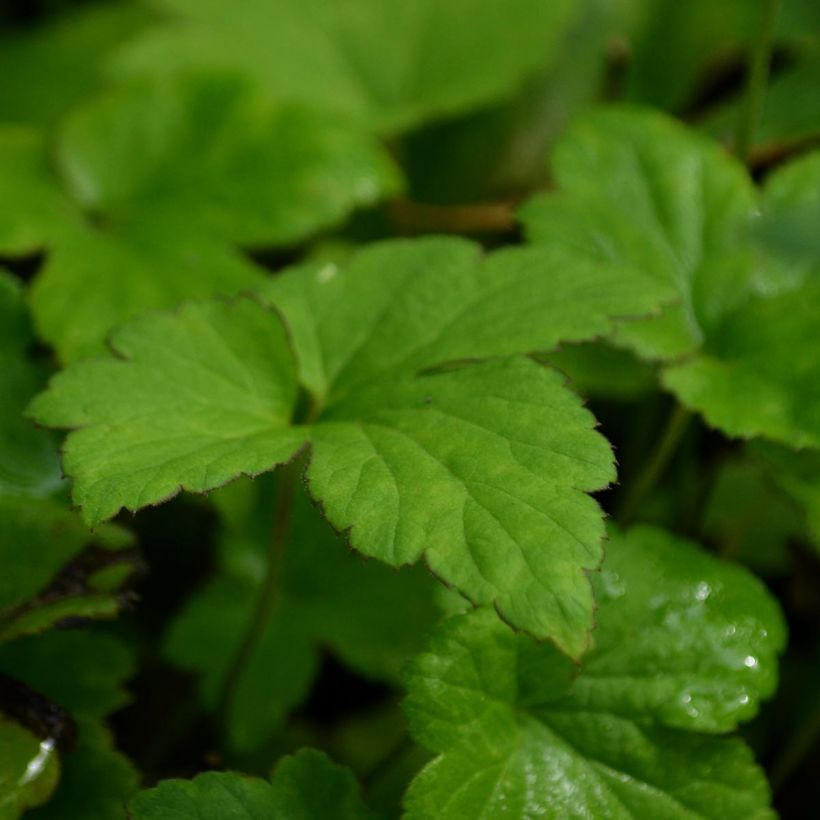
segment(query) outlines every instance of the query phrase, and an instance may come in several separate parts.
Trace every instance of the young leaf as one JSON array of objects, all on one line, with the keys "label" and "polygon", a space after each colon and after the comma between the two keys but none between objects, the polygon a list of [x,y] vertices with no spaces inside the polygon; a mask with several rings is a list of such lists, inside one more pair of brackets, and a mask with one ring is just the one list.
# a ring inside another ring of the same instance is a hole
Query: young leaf
[{"label": "young leaf", "polygon": [[766,809],[769,796],[765,780],[741,741],[707,736],[704,732],[724,732],[755,713],[758,699],[772,693],[775,676],[775,655],[785,642],[782,617],[760,583],[741,569],[722,564],[690,544],[648,527],[613,537],[604,567],[595,585],[600,608],[594,646],[577,675],[571,663],[552,648],[506,631],[490,613],[481,610],[446,621],[429,648],[411,667],[406,708],[414,736],[441,754],[416,777],[407,797],[408,818],[463,818],[503,814],[513,817],[659,817],[762,818],[775,816]]},{"label": "young leaf", "polygon": [[[592,265],[565,272],[564,257],[540,250],[498,253],[479,265],[476,247],[459,239],[387,243],[352,259],[348,275],[331,266],[297,268],[266,292],[287,316],[303,383],[313,396],[306,426],[290,426],[296,395],[295,369],[278,316],[250,300],[190,304],[175,315],[155,316],[122,328],[111,340],[116,357],[79,364],[60,374],[32,406],[33,415],[49,426],[76,428],[66,442],[64,468],[75,479],[74,496],[89,523],[103,521],[124,506],[133,510],[165,499],[180,487],[202,493],[243,473],[256,474],[289,460],[308,442],[313,449],[308,478],[312,492],[337,530],[348,530],[354,548],[397,566],[424,558],[434,572],[476,603],[495,604],[510,622],[579,655],[591,624],[591,598],[584,572],[598,563],[603,530],[598,506],[584,494],[605,487],[614,477],[610,448],[559,376],[524,357],[495,358],[476,365],[415,374],[454,359],[506,356],[516,350],[548,349],[562,339],[580,340],[610,330],[614,316],[647,312],[657,299],[642,286],[643,279]],[[501,297],[508,304],[536,304],[526,323],[516,324],[498,307]]]},{"label": "young leaf", "polygon": [[268,103],[235,77],[209,76],[169,82],[143,82],[110,91],[73,111],[60,129],[54,168],[38,132],[0,129],[0,192],[18,205],[0,214],[0,252],[19,254],[48,248],[47,261],[33,284],[31,302],[37,330],[66,360],[102,351],[105,334],[117,323],[140,312],[174,305],[184,298],[238,292],[259,283],[262,273],[237,250],[237,245],[275,246],[299,241],[319,229],[337,223],[358,206],[371,204],[398,186],[396,170],[375,142],[329,115]]},{"label": "young leaf", "polygon": [[375,816],[362,803],[356,783],[349,772],[333,763],[322,753],[311,750],[303,750],[294,755],[282,759],[276,769],[270,783],[257,778],[245,777],[235,773],[207,772],[189,781],[166,780],[153,789],[141,792],[129,805],[132,820],[261,820],[321,820],[332,817],[339,820],[376,820]]},{"label": "young leaf", "polygon": [[[350,554],[310,503],[302,491],[294,498],[275,606],[241,676],[226,722],[232,747],[242,750],[257,748],[275,732],[288,710],[299,704],[307,694],[318,664],[317,646],[324,646],[366,677],[397,683],[402,665],[422,646],[422,638],[436,620],[432,579],[420,570],[397,573]],[[261,591],[266,552],[275,513],[274,492],[276,482],[262,476],[254,482],[236,482],[213,495],[219,509],[234,508],[224,519],[220,540],[221,572],[200,592],[196,594],[172,624],[164,645],[168,661],[199,673],[203,699],[210,708],[216,707],[220,690]]]},{"label": "young leaf", "polygon": [[387,5],[379,0],[356,0],[344,4],[290,0],[263,0],[236,14],[219,1],[162,0],[161,5],[176,18],[172,23],[154,27],[121,50],[113,65],[116,75],[184,73],[192,69],[231,68],[255,79],[273,99],[313,102],[382,131],[395,132],[439,116],[458,113],[493,101],[513,91],[527,75],[547,63],[572,18],[573,0],[469,0],[395,0]]}]

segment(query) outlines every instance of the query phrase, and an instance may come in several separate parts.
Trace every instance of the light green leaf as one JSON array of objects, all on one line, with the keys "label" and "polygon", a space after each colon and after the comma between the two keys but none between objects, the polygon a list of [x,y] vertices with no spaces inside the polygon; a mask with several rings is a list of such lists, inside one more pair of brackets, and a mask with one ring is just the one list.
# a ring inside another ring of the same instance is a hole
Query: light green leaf
[{"label": "light green leaf", "polygon": [[47,800],[55,789],[60,776],[60,763],[53,743],[42,741],[16,722],[0,716],[0,820],[17,820],[26,809],[39,805]]},{"label": "light green leaf", "polygon": [[712,326],[731,308],[752,274],[748,251],[739,243],[756,206],[755,190],[743,167],[712,143],[657,113],[628,109],[610,109],[597,112],[572,127],[553,153],[553,172],[561,193],[536,197],[520,213],[532,242],[571,249],[579,261],[592,259],[643,272],[651,277],[654,287],[672,303],[662,316],[623,326],[616,338],[646,357],[668,359],[696,349]]},{"label": "light green leaf", "polygon": [[207,772],[189,781],[166,780],[153,789],[141,792],[130,804],[130,816],[135,820],[254,820],[322,820],[332,817],[336,820],[376,820],[361,801],[356,783],[348,771],[334,764],[322,753],[310,750],[304,750],[281,760],[270,782],[233,773]]},{"label": "light green leaf", "polygon": [[72,433],[64,449],[64,470],[75,479],[73,495],[91,526],[126,508],[133,510],[168,499],[181,489],[197,492],[213,489],[243,473],[255,475],[290,460],[304,444],[304,432],[288,426],[296,399],[295,367],[280,318],[251,299],[243,298],[233,302],[216,301],[187,304],[174,314],[156,314],[119,329],[110,340],[116,357],[84,361],[56,376],[49,392],[36,399],[31,409],[45,424],[79,429]]},{"label": "light green leaf", "polygon": [[21,256],[43,250],[68,227],[77,224],[79,218],[68,199],[56,186],[44,136],[37,130],[21,126],[1,126],[0,131],[0,202],[14,203],[14,207],[5,206],[0,211],[0,253],[11,256]]},{"label": "light green leaf", "polygon": [[[628,345],[646,357],[668,362],[662,373],[662,383],[688,407],[700,411],[710,424],[735,437],[763,436],[795,446],[820,444],[820,401],[813,387],[820,375],[815,342],[820,296],[813,274],[816,259],[788,262],[753,241],[752,222],[758,212],[757,195],[742,167],[705,140],[657,114],[616,109],[598,113],[577,127],[555,153],[555,172],[563,193],[539,197],[523,209],[531,239],[570,248],[579,259],[607,260],[620,267],[630,265],[678,288],[678,303],[656,318],[619,327],[616,342]],[[785,168],[769,181],[762,212],[774,214],[812,199],[811,187],[800,176],[820,169],[820,164],[803,160],[798,169]]]},{"label": "light green leaf", "polygon": [[[586,494],[606,486],[614,477],[611,451],[576,398],[564,388],[561,377],[526,358],[503,358],[517,349],[536,350],[610,331],[617,316],[646,312],[657,303],[641,277],[591,263],[568,272],[563,255],[537,249],[499,252],[479,263],[477,247],[462,240],[434,239],[384,244],[355,256],[343,271],[330,264],[302,266],[274,281],[266,293],[285,314],[296,349],[301,381],[311,394],[304,427],[291,424],[296,392],[294,367],[278,317],[250,300],[189,305],[173,316],[157,316],[122,328],[111,341],[117,357],[79,364],[60,374],[32,407],[33,415],[50,426],[77,428],[66,442],[64,467],[75,480],[74,496],[90,523],[164,499],[181,487],[202,493],[243,473],[255,474],[288,460],[308,442],[314,448],[308,476],[311,491],[336,529],[346,531],[357,550],[397,566],[424,558],[434,573],[475,603],[493,604],[515,625],[555,641],[574,655],[582,652],[591,623],[591,599],[585,571],[598,565],[603,530],[599,508]],[[483,363],[415,374],[450,361],[494,356]],[[526,322],[509,320],[511,303],[525,307]]]},{"label": "light green leaf", "polygon": [[272,98],[313,102],[384,131],[405,129],[435,117],[454,114],[494,101],[514,91],[526,76],[548,63],[571,18],[574,3],[569,0],[420,0],[395,0],[387,5],[379,0],[356,0],[342,4],[323,0],[261,0],[238,14],[219,0],[162,0],[161,5],[176,19],[152,29],[122,50],[113,64],[116,75],[183,73],[192,69],[231,68],[255,79]]},{"label": "light green leaf", "polygon": [[577,675],[571,663],[553,648],[505,630],[491,613],[481,610],[448,620],[410,670],[406,708],[414,736],[441,754],[418,775],[407,796],[407,818],[470,818],[481,816],[580,818],[771,818],[767,784],[742,742],[702,734],[727,730],[754,713],[758,698],[771,693],[776,673],[774,656],[784,641],[782,617],[760,583],[739,568],[723,565],[694,546],[644,527],[614,538],[596,588],[600,608],[594,646]]},{"label": "light green leaf", "polygon": [[646,274],[592,260],[579,260],[558,248],[513,248],[482,256],[479,246],[464,239],[427,238],[412,241],[396,240],[373,244],[350,257],[344,266],[319,262],[296,267],[270,280],[263,288],[264,295],[282,311],[293,336],[302,381],[319,405],[331,404],[344,394],[375,380],[413,374],[444,362],[552,350],[561,342],[580,341],[611,334],[618,319],[656,313],[661,302]]},{"label": "light green leaf", "polygon": [[32,287],[31,304],[37,330],[64,361],[101,352],[107,331],[125,319],[150,309],[174,307],[181,299],[244,291],[262,281],[261,271],[239,252],[238,245],[280,246],[300,241],[318,230],[338,223],[357,207],[373,203],[399,186],[396,170],[377,143],[329,115],[268,103],[236,77],[211,76],[131,84],[106,93],[75,109],[60,128],[54,158],[39,133],[13,128],[0,129],[0,195],[17,205],[0,214],[0,252],[18,254],[48,249],[47,258]]},{"label": "light green leaf", "polygon": [[336,224],[357,206],[370,204],[399,185],[395,167],[370,139],[327,114],[292,106],[272,105],[237,78],[215,75],[173,83],[163,80],[130,84],[97,98],[74,112],[63,125],[57,159],[72,195],[84,210],[117,224],[143,221],[150,214],[152,224],[194,226],[201,232],[245,246],[288,244],[302,239],[318,228]]},{"label": "light green leaf", "polygon": [[[285,543],[277,601],[259,641],[242,674],[227,722],[230,742],[242,751],[259,746],[275,732],[286,713],[306,697],[319,662],[317,648],[323,645],[365,677],[396,683],[406,661],[422,647],[422,639],[436,619],[432,579],[420,569],[397,573],[351,554],[301,491],[295,499]],[[229,505],[235,512],[226,516],[220,539],[221,571],[196,595],[173,622],[164,647],[169,661],[199,674],[203,700],[211,709],[216,706],[220,688],[260,594],[265,568],[265,555],[275,513],[274,482],[272,476],[234,483],[213,495],[220,510]]]},{"label": "light green leaf", "polygon": [[685,405],[701,412],[708,423],[735,437],[764,436],[795,447],[820,447],[820,360],[816,347],[816,329],[820,320],[820,286],[808,285],[803,288],[753,302],[727,318],[717,332],[711,335],[700,354],[678,364],[668,366],[663,374],[663,382]]},{"label": "light green leaf", "polygon": [[130,0],[109,4],[96,4],[90,7],[75,6],[71,12],[55,17],[49,16],[41,25],[12,28],[0,38],[0,76],[14,79],[0,85],[0,120],[43,125],[51,123],[98,85],[103,61],[108,52],[147,23],[157,18],[144,3]]}]

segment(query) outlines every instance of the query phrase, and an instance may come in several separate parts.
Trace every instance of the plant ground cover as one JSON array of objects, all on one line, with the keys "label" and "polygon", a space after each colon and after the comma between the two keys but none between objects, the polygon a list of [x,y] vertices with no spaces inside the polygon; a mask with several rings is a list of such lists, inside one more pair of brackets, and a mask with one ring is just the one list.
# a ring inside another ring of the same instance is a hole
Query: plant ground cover
[{"label": "plant ground cover", "polygon": [[820,755],[820,18],[814,0],[344,0],[39,0],[0,8],[0,820],[438,820],[814,818]]}]

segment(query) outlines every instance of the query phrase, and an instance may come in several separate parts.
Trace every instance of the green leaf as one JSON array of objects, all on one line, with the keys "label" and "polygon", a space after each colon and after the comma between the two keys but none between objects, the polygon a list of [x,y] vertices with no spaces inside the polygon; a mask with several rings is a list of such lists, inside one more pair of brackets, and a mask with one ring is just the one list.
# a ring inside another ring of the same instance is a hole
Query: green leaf
[{"label": "green leaf", "polygon": [[0,819],[5,820],[17,820],[26,809],[39,805],[47,800],[55,789],[60,776],[60,765],[56,750],[50,741],[42,741],[17,723],[0,715]]},{"label": "green leaf", "polygon": [[331,404],[341,395],[373,380],[412,374],[445,362],[552,350],[561,342],[577,342],[611,334],[619,319],[656,313],[661,302],[646,274],[592,260],[578,260],[560,248],[513,248],[482,256],[479,245],[462,239],[429,238],[410,241],[397,240],[372,244],[351,257],[344,266],[319,262],[298,266],[268,281],[262,291],[286,317],[299,360],[301,380],[319,404]]},{"label": "green leaf", "polygon": [[113,749],[110,735],[100,722],[103,717],[125,704],[129,698],[123,687],[123,681],[134,673],[132,654],[122,642],[106,635],[72,629],[55,631],[22,639],[0,646],[0,671],[18,679],[67,711],[77,722],[77,742],[75,747],[60,753],[61,774],[56,792],[47,803],[31,815],[33,820],[123,820],[125,802],[137,789],[137,775],[129,761]]},{"label": "green leaf", "polygon": [[156,18],[143,3],[130,1],[106,5],[98,3],[91,7],[76,7],[71,13],[49,18],[42,25],[13,28],[0,38],[0,76],[14,79],[0,85],[0,120],[19,123],[49,124],[99,85],[102,63],[107,53],[146,24]]},{"label": "green leaf", "polygon": [[[131,537],[119,527],[106,525],[92,535],[58,495],[63,486],[59,472],[56,442],[48,432],[36,429],[31,421],[23,417],[23,410],[33,394],[42,384],[45,374],[29,355],[28,349],[33,342],[22,302],[22,291],[18,282],[0,270],[0,395],[4,396],[0,408],[0,564],[4,568],[0,580],[0,641],[43,630],[58,621],[72,616],[110,617],[120,609],[114,587],[106,591],[88,589],[85,568],[100,567],[109,561],[117,563],[124,569],[134,568],[129,556],[107,553],[130,545]],[[96,563],[78,558],[84,549],[93,545],[100,548]]]},{"label": "green leaf", "polygon": [[[131,652],[122,642],[112,637],[84,630],[64,629],[24,638],[0,646],[0,671],[18,679],[75,715],[80,717],[101,718],[128,702],[127,694],[122,687],[122,682],[133,674],[134,666]],[[60,674],[55,674],[55,670],[67,670]]]},{"label": "green leaf", "polygon": [[753,442],[749,447],[749,453],[775,485],[782,492],[803,510],[808,533],[816,549],[820,552],[820,453],[811,450],[797,451],[766,442]]},{"label": "green leaf", "polygon": [[565,0],[544,3],[533,0],[402,0],[386,5],[378,0],[357,0],[343,4],[289,0],[263,0],[237,14],[217,0],[162,0],[161,4],[176,20],[152,29],[122,50],[113,64],[116,75],[183,73],[192,69],[233,68],[253,78],[274,99],[314,102],[383,131],[398,131],[432,118],[459,113],[509,95],[531,72],[548,63],[571,18],[575,3]]},{"label": "green leaf", "polygon": [[521,213],[530,241],[571,249],[579,261],[592,259],[639,271],[651,277],[654,288],[672,304],[658,317],[623,325],[616,339],[646,357],[668,359],[695,350],[713,325],[732,307],[750,275],[749,253],[739,243],[757,203],[754,188],[742,166],[713,144],[657,113],[630,109],[609,109],[594,113],[573,126],[553,153],[553,172],[561,193],[539,196],[526,205]]},{"label": "green leaf", "polygon": [[[230,743],[239,750],[255,749],[275,732],[286,713],[306,697],[318,665],[317,647],[324,646],[364,676],[397,684],[403,664],[422,646],[422,638],[436,620],[432,579],[419,569],[398,573],[350,554],[303,493],[295,499],[286,539],[275,607],[239,681],[236,696],[227,717]],[[265,568],[265,555],[275,513],[273,477],[261,477],[254,482],[237,482],[217,492],[213,497],[220,509],[233,508],[233,514],[226,515],[220,539],[221,571],[187,605],[172,623],[164,651],[171,662],[198,673],[203,700],[211,708],[216,707],[220,689],[260,594]]]},{"label": "green leaf", "polygon": [[39,335],[54,346],[63,361],[99,353],[108,330],[129,317],[151,309],[172,307],[183,299],[246,290],[262,281],[261,270],[244,257],[237,245],[279,246],[301,241],[315,231],[338,223],[357,207],[373,203],[399,185],[396,170],[375,142],[329,115],[266,102],[242,81],[217,75],[174,81],[140,82],[110,91],[74,110],[61,127],[53,161],[38,132],[7,128],[0,131],[0,195],[18,204],[0,214],[0,252],[19,254],[48,249],[47,258],[32,287],[31,307]]},{"label": "green leaf", "polygon": [[369,138],[328,114],[292,106],[272,105],[235,77],[215,75],[178,82],[150,81],[131,84],[99,97],[73,113],[63,125],[57,158],[72,195],[84,210],[117,224],[143,221],[149,214],[153,224],[191,226],[210,235],[244,246],[282,245],[301,240],[320,227],[336,224],[357,206],[373,204],[384,192],[396,189],[398,182],[394,166]]},{"label": "green leaf", "polygon": [[243,473],[257,475],[291,459],[304,444],[304,432],[288,426],[296,398],[295,368],[283,325],[275,314],[245,297],[234,302],[213,301],[187,304],[174,314],[156,314],[122,328],[112,336],[111,347],[116,356],[81,362],[55,377],[50,392],[35,400],[32,411],[46,424],[76,428],[64,450],[64,470],[75,479],[73,494],[90,526],[114,515],[123,507],[133,510],[168,499],[181,488],[197,492],[213,489]]},{"label": "green leaf", "polygon": [[426,652],[410,668],[406,709],[414,736],[441,754],[418,775],[406,796],[407,818],[466,818],[480,816],[543,817],[770,818],[768,785],[740,740],[707,736],[704,732],[723,732],[755,714],[758,698],[771,694],[775,677],[775,654],[785,642],[781,615],[761,584],[740,568],[721,564],[689,543],[644,527],[614,538],[595,588],[600,608],[594,647],[578,671],[555,649],[504,629],[492,614],[481,610],[445,621]]},{"label": "green leaf", "polygon": [[80,720],[79,725],[79,738],[77,747],[62,758],[62,771],[58,789],[51,799],[44,805],[26,815],[26,820],[121,820],[125,817],[125,804],[138,790],[138,774],[128,759],[113,749],[110,735],[103,726],[88,720]]},{"label": "green leaf", "polygon": [[[53,499],[0,495],[0,562],[4,569],[0,583],[0,642],[43,631],[62,621],[75,617],[102,619],[116,617],[124,603],[119,591],[137,569],[135,553],[124,550],[134,544],[132,535],[117,525],[105,524],[92,533],[74,512],[67,509],[64,503]],[[106,586],[101,587],[97,580],[98,573],[115,571],[117,576]]]},{"label": "green leaf", "polygon": [[682,363],[667,367],[663,375],[663,384],[677,395],[684,404],[701,412],[708,423],[735,437],[748,438],[761,435],[797,447],[820,447],[820,398],[815,387],[820,379],[820,361],[813,346],[820,313],[820,287],[815,285],[752,303],[726,320],[700,355]]},{"label": "green leaf", "polygon": [[718,544],[722,556],[742,562],[764,576],[781,576],[787,573],[790,564],[789,545],[790,541],[805,539],[805,530],[795,513],[794,507],[772,483],[766,472],[747,450],[747,454],[725,460],[718,468],[710,495],[704,511],[702,530],[706,540]]},{"label": "green leaf", "polygon": [[[768,156],[800,149],[815,142],[820,134],[820,104],[816,90],[820,81],[820,44],[815,43],[813,50],[794,65],[772,77],[767,87],[764,107],[754,137],[753,158],[765,163]],[[708,133],[727,143],[734,137],[740,112],[740,101],[733,101],[729,104],[721,106],[707,117],[702,126]],[[815,32],[819,28],[815,22]]]},{"label": "green leaf", "polygon": [[[23,293],[20,283],[0,268],[0,394],[4,398],[0,405],[0,503],[5,495],[25,495],[42,496],[52,494],[60,485],[60,473],[55,439],[52,435],[36,428],[31,421],[22,416],[28,402],[45,380],[45,374],[30,358],[28,350],[33,341],[23,302]],[[4,596],[0,591],[0,608]]]},{"label": "green leaf", "polygon": [[[750,229],[758,208],[756,191],[740,165],[705,140],[655,113],[613,110],[598,113],[577,127],[556,151],[555,172],[563,193],[539,197],[523,210],[531,239],[570,248],[579,260],[608,260],[613,265],[634,267],[678,288],[678,302],[657,318],[621,326],[615,341],[632,347],[643,356],[668,362],[662,373],[662,383],[688,407],[702,412],[707,422],[733,437],[763,436],[795,446],[820,444],[820,403],[813,387],[820,376],[814,329],[820,308],[820,295],[813,274],[817,259],[792,263],[758,247]],[[785,168],[769,182],[762,211],[774,213],[811,199],[811,186],[801,176],[820,169],[817,163],[804,161],[798,169]]]},{"label": "green leaf", "polygon": [[311,750],[304,750],[280,761],[270,783],[257,778],[245,777],[235,773],[207,772],[189,781],[167,780],[155,788],[141,792],[130,804],[130,816],[135,820],[258,820],[275,820],[282,817],[291,820],[323,820],[330,817],[340,820],[376,820],[361,802],[355,781],[348,771],[334,764],[322,753]]},{"label": "green leaf", "polygon": [[[155,316],[122,328],[111,340],[116,357],[81,363],[60,374],[32,406],[32,414],[47,425],[74,428],[65,445],[64,469],[75,480],[74,495],[89,523],[166,499],[180,487],[203,493],[243,473],[256,474],[289,460],[309,442],[314,450],[308,474],[311,491],[336,529],[349,531],[350,542],[357,550],[398,566],[424,558],[435,574],[476,603],[495,604],[510,622],[579,655],[591,624],[591,597],[584,571],[598,565],[603,530],[599,508],[585,493],[604,488],[614,477],[611,451],[588,414],[555,373],[523,357],[502,358],[516,351],[548,349],[562,339],[579,340],[612,330],[614,317],[648,311],[656,303],[641,277],[593,263],[567,271],[565,256],[541,249],[499,252],[480,262],[476,245],[460,240],[433,239],[383,244],[353,257],[345,271],[328,264],[302,266],[275,280],[266,293],[286,316],[297,353],[301,381],[311,394],[306,426],[291,425],[296,395],[295,369],[278,316],[248,299],[187,305],[176,315]],[[479,364],[415,374],[450,360],[496,357]],[[514,315],[511,305],[527,308]]]}]

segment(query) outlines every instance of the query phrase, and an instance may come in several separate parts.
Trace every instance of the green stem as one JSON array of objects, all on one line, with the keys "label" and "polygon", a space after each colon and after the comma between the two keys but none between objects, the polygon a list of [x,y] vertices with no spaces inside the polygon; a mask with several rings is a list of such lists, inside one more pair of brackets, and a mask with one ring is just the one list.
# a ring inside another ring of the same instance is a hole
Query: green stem
[{"label": "green stem", "polygon": [[664,430],[653,451],[640,474],[628,490],[621,508],[619,519],[622,525],[626,526],[634,520],[646,495],[662,476],[684,433],[691,417],[689,412],[680,405],[676,405],[667,420]]},{"label": "green stem", "polygon": [[759,25],[756,38],[750,49],[746,88],[740,111],[736,139],[736,154],[744,164],[748,164],[755,132],[760,118],[767,85],[771,58],[773,34],[781,0],[761,0],[762,5]]},{"label": "green stem", "polygon": [[282,468],[278,485],[273,526],[266,555],[266,571],[255,606],[246,629],[223,682],[217,708],[217,714],[222,729],[226,727],[232,705],[235,700],[241,677],[262,635],[270,617],[279,600],[280,582],[286,538],[301,459],[297,458]]}]

